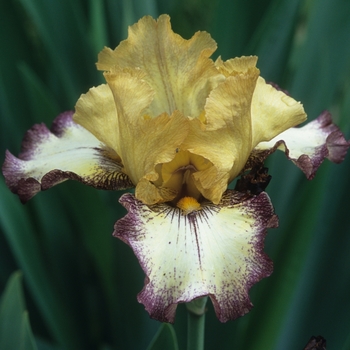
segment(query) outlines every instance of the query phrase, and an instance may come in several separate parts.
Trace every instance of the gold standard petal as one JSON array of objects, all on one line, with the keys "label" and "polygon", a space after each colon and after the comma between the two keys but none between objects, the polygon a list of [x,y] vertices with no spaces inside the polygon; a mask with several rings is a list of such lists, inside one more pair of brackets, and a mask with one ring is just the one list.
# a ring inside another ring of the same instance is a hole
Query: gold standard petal
[{"label": "gold standard petal", "polygon": [[317,170],[326,157],[334,163],[342,163],[350,146],[350,141],[346,141],[343,135],[337,126],[333,124],[331,115],[328,111],[324,111],[318,118],[299,128],[291,128],[278,135],[268,142],[263,142],[259,143],[252,154],[254,158],[263,162],[266,157],[277,149],[284,151],[287,157],[295,163],[305,174],[308,179],[313,179]]},{"label": "gold standard petal", "polygon": [[148,205],[152,205],[158,203],[169,202],[173,200],[176,196],[177,192],[169,188],[161,187],[157,187],[147,180],[143,178],[138,183],[135,190],[135,196],[144,203]]},{"label": "gold standard petal", "polygon": [[[197,32],[192,39],[188,40],[184,39],[179,35],[173,32],[171,28],[170,19],[169,15],[162,15],[156,20],[149,16],[145,16],[136,23],[128,28],[128,38],[120,43],[116,49],[112,50],[108,48],[104,48],[99,54],[97,68],[100,70],[110,71],[117,67],[122,69],[126,67],[137,68],[147,71],[147,69],[142,69],[149,65],[148,59],[152,59],[155,54],[162,54],[156,51],[167,49],[166,55],[174,55],[181,52],[186,53],[187,59],[191,61],[197,59],[202,52],[208,57],[216,50],[217,46],[215,42],[207,32]],[[199,34],[200,40],[196,39]]]},{"label": "gold standard petal", "polygon": [[82,126],[93,134],[98,139],[106,145],[117,151],[118,145],[118,139],[119,133],[118,127],[117,112],[112,92],[107,84],[104,84],[97,87],[90,88],[89,92],[80,96],[75,107],[75,113],[73,117],[74,121]]},{"label": "gold standard petal", "polygon": [[44,124],[34,125],[25,135],[22,145],[22,151],[18,159],[8,152],[2,169],[8,186],[14,193],[18,194],[22,202],[26,202],[37,193],[69,179],[77,180],[86,184],[100,189],[117,190],[133,187],[132,182],[122,170],[119,157],[114,151],[104,145],[88,131],[72,121],[73,112],[67,112],[60,115],[54,120],[51,130],[48,130]]},{"label": "gold standard petal", "polygon": [[242,73],[247,73],[252,72],[257,69],[256,65],[258,58],[257,56],[243,56],[241,57],[237,57],[230,59],[226,61],[222,61],[221,57],[220,57],[215,61],[215,65],[220,72],[221,73],[227,77],[231,75],[234,75]]},{"label": "gold standard petal", "polygon": [[[118,116],[119,127],[125,123],[132,124],[137,123],[146,112],[145,111],[152,101],[154,96],[154,92],[147,82],[142,79],[143,74],[140,70],[134,69],[125,69],[125,70],[112,73],[103,73],[112,92]],[[123,129],[122,133],[124,133]]]},{"label": "gold standard petal", "polygon": [[223,128],[216,130],[208,131],[201,129],[202,123],[198,120],[190,120],[191,129],[189,135],[184,142],[182,146],[193,154],[200,155],[210,163],[210,167],[201,169],[191,175],[195,185],[203,196],[214,203],[219,203],[222,194],[226,189],[228,184],[231,180],[231,174],[237,166],[238,173],[244,165],[245,159],[250,153],[246,150],[241,149],[242,143],[235,142],[235,136],[239,137],[235,131],[231,132],[230,128]]},{"label": "gold standard petal", "polygon": [[[158,173],[156,173],[155,168],[158,164],[166,163],[170,161],[175,157],[176,151],[179,147],[188,133],[188,120],[180,113],[176,111],[170,116],[164,114],[152,119],[145,119],[136,124],[131,131],[134,138],[131,139],[123,138],[123,143],[127,149],[122,154],[125,159],[125,166],[128,166],[127,173],[134,173],[138,180],[144,177],[151,181],[156,181],[158,178]],[[147,174],[156,174],[151,176]]]},{"label": "gold standard petal", "polygon": [[200,195],[200,192],[194,182],[193,176],[213,166],[213,164],[201,156],[185,151],[179,150],[171,161],[162,165],[159,171],[163,186],[170,188],[176,191],[180,197],[183,195],[191,196],[199,199]]},{"label": "gold standard petal", "polygon": [[[161,172],[163,181],[165,183],[172,179],[176,173],[180,173],[179,169],[180,170],[181,170],[187,167],[191,164],[191,156],[189,152],[187,151],[182,151],[178,150],[178,151],[173,159],[168,163],[164,163],[161,168]],[[180,177],[182,178],[182,173]]]},{"label": "gold standard petal", "polygon": [[262,77],[259,77],[254,93],[252,103],[252,126],[253,134],[252,144],[254,148],[259,142],[272,140],[271,139],[282,132],[303,122],[307,119],[302,105],[287,95],[283,92],[278,90],[271,85],[266,83]]},{"label": "gold standard petal", "polygon": [[223,193],[227,188],[227,186],[230,181],[230,176],[229,172],[219,172],[213,165],[210,169],[194,173],[193,175],[194,183],[196,187],[200,192],[204,198],[208,199],[215,204],[219,203],[221,199]]},{"label": "gold standard petal", "polygon": [[158,173],[154,170],[157,165],[171,161],[174,157],[177,150],[187,135],[189,127],[188,124],[189,120],[182,115],[179,111],[176,111],[170,116],[165,113],[153,118],[148,118],[142,114],[153,97],[153,91],[146,82],[137,78],[137,72],[128,70],[127,72],[111,73],[105,73],[108,83],[111,88],[115,101],[118,114],[118,130],[120,130],[119,139],[120,144],[118,151],[123,163],[125,171],[136,185],[143,177],[150,181],[156,181],[158,178]]},{"label": "gold standard petal", "polygon": [[[206,130],[202,128],[203,124],[199,120],[195,119],[189,122],[190,126],[190,130],[188,136],[184,142],[182,147],[193,154],[200,156],[207,160],[212,165],[214,165],[218,173],[223,172],[229,172],[241,150],[239,147],[239,143],[235,144],[234,140],[236,135],[228,128],[223,128],[216,130]],[[200,170],[207,170],[203,166]],[[208,183],[208,187],[214,185]]]},{"label": "gold standard petal", "polygon": [[150,181],[157,181],[158,175],[154,168],[159,164],[167,163],[172,160],[181,144],[188,133],[188,119],[183,117],[179,112],[175,112],[172,116],[161,115],[153,119],[143,120],[131,130],[133,137],[132,139],[123,138],[123,143],[126,148],[122,153],[122,158],[126,169],[126,173],[131,174],[135,178],[136,184],[143,176]]},{"label": "gold standard petal", "polygon": [[204,197],[216,203],[220,200],[222,194],[226,188],[228,182],[239,174],[247,160],[252,149],[251,122],[250,113],[252,96],[255,88],[255,84],[259,74],[258,70],[250,70],[246,75],[244,73],[229,77],[215,89],[211,93],[208,98],[205,107],[206,116],[207,120],[205,125],[198,120],[190,120],[191,127],[189,135],[181,146],[194,154],[200,155],[212,163],[216,169],[208,170],[194,174],[195,181],[198,189]]},{"label": "gold standard petal", "polygon": [[245,139],[248,144],[251,142],[251,127],[250,112],[253,94],[259,74],[259,70],[257,69],[246,74],[242,73],[234,76],[230,76],[210,93],[205,105],[206,121],[206,130],[215,130],[221,128],[228,128],[237,134],[242,133],[238,140]]},{"label": "gold standard petal", "polygon": [[147,206],[130,194],[123,195],[119,201],[128,209],[128,214],[116,223],[114,235],[128,244],[134,251],[146,276],[144,288],[138,295],[139,302],[143,303],[152,318],[165,322],[174,322],[177,304],[190,301],[208,295],[212,301],[218,318],[222,323],[243,316],[252,308],[248,292],[253,285],[272,273],[272,263],[263,250],[263,246],[267,228],[277,226],[277,220],[270,201],[266,193],[248,197],[241,193],[233,191],[227,191],[218,205],[203,202],[201,208],[188,211],[172,207],[166,204],[158,204],[154,206]]},{"label": "gold standard petal", "polygon": [[197,32],[189,41],[172,32],[169,15],[161,15],[157,21],[149,16],[144,17],[137,23],[129,28],[128,39],[123,41],[114,51],[106,48],[100,53],[97,65],[98,69],[114,72],[115,69],[123,69],[128,67],[133,69],[137,68],[145,73],[145,79],[155,92],[156,96],[150,107],[149,114],[155,116],[165,112],[171,115],[175,109],[179,110],[186,116],[199,117],[204,105],[205,100],[209,93],[223,77],[215,67],[213,61],[208,58],[216,49],[216,44],[209,34],[204,32]]}]

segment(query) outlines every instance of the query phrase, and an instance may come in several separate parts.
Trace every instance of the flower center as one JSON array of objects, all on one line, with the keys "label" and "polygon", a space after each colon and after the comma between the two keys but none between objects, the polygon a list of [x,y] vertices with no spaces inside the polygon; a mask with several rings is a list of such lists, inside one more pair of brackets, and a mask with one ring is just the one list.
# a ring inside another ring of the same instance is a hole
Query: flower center
[{"label": "flower center", "polygon": [[[188,198],[192,198],[197,204],[194,204],[200,206],[199,201],[202,196],[196,185],[196,181],[193,175],[193,173],[205,170],[212,166],[212,163],[203,157],[192,153],[188,151],[178,151],[171,162],[162,164],[161,170],[160,170],[162,182],[162,186],[176,191],[178,194],[174,200],[174,204],[176,204],[180,209],[183,202],[186,208],[188,203],[195,203],[193,202],[188,202]],[[180,201],[184,199],[184,202]]]},{"label": "flower center", "polygon": [[184,214],[186,215],[194,211],[200,210],[201,206],[200,204],[195,198],[191,197],[183,197],[177,202],[176,206],[182,210],[183,210]]}]

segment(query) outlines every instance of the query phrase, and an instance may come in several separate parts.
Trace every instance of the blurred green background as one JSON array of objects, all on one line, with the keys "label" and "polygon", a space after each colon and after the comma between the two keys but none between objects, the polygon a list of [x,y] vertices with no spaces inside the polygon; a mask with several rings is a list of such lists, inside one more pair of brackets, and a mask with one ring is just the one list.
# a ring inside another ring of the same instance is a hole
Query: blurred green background
[{"label": "blurred green background", "polygon": [[[210,32],[219,45],[216,53],[225,59],[245,54],[259,55],[258,65],[262,76],[288,90],[294,98],[302,101],[310,121],[328,108],[349,140],[350,136],[350,1],[344,0],[157,0],[0,0],[0,159],[3,163],[5,148],[17,155],[24,132],[35,123],[45,122],[49,126],[57,114],[73,108],[80,94],[102,82],[102,74],[95,69],[98,52],[105,46],[114,47],[127,36],[127,27],[147,13],[155,17],[162,13],[170,13],[174,31],[189,39],[197,29]],[[0,183],[0,292],[4,289],[13,271],[23,271],[12,276],[0,304],[0,349],[20,349],[18,341],[23,343],[23,349],[146,349],[158,331],[161,335],[148,349],[172,349],[173,329],[150,319],[141,304],[137,304],[136,295],[142,289],[144,276],[130,248],[111,236],[114,222],[126,213],[118,202],[120,194],[98,191],[75,182],[67,182],[37,196],[24,206],[6,187],[2,177]],[[280,220],[280,228],[269,231],[265,249],[276,265],[273,275],[254,286],[250,292],[255,308],[243,318],[223,324],[216,319],[212,306],[208,304],[206,323],[206,349],[273,350],[301,350],[312,335],[321,335],[326,338],[329,349],[350,350],[350,155],[342,165],[335,165],[326,160],[313,181],[307,181],[301,172],[287,161],[283,154],[274,154],[268,162],[273,178],[268,190]],[[179,349],[186,349],[186,309],[180,304],[174,326]]]}]

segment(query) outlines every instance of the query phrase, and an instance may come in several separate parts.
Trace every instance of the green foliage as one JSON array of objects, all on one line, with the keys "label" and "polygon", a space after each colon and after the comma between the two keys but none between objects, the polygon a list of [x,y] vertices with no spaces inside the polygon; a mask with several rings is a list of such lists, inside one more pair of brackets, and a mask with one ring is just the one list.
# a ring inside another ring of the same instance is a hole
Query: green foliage
[{"label": "green foliage", "polygon": [[167,349],[172,350],[176,350],[180,349],[178,347],[176,335],[172,325],[170,324],[163,323],[159,328],[159,329],[154,338],[151,342],[147,350],[160,350]]},{"label": "green foliage", "polygon": [[[174,30],[187,38],[199,29],[209,31],[218,43],[217,54],[225,59],[241,54],[257,54],[262,76],[279,84],[304,104],[309,120],[315,118],[325,109],[329,109],[349,140],[350,133],[350,2],[342,0],[252,0],[175,0],[164,2],[160,0],[51,0],[0,0],[0,124],[0,154],[2,158],[6,148],[17,155],[22,135],[34,123],[50,123],[59,112],[73,108],[80,94],[102,82],[102,75],[94,68],[98,52],[105,46],[115,47],[127,34],[127,26],[146,14],[156,16],[167,11],[171,16]],[[114,222],[126,213],[118,203],[119,193],[100,192],[75,182],[65,183],[45,193],[39,194],[24,207],[0,179],[0,288],[4,291],[6,281],[14,270],[22,270],[32,333],[29,324],[18,274],[13,275],[3,295],[0,313],[0,349],[49,349],[152,349],[185,349],[186,317],[184,308],[180,305],[174,327],[150,320],[142,305],[137,303],[136,296],[143,286],[143,273],[129,247],[111,236]],[[273,275],[253,287],[251,295],[255,307],[249,314],[238,320],[222,324],[217,321],[211,304],[206,315],[206,349],[229,349],[260,350],[301,349],[312,335],[322,335],[331,349],[349,349],[350,299],[350,231],[349,198],[350,158],[338,166],[325,161],[311,183],[280,154],[272,157],[269,165],[273,180],[267,190],[280,218],[280,227],[269,232],[265,247],[275,266]],[[14,325],[9,331],[4,332],[7,321]],[[5,347],[3,342],[14,342]]]},{"label": "green foliage", "polygon": [[7,349],[30,350],[35,350],[37,349],[30,326],[27,312],[25,309],[25,303],[21,283],[21,275],[19,272],[15,272],[11,277],[2,296],[0,306],[0,349]]}]

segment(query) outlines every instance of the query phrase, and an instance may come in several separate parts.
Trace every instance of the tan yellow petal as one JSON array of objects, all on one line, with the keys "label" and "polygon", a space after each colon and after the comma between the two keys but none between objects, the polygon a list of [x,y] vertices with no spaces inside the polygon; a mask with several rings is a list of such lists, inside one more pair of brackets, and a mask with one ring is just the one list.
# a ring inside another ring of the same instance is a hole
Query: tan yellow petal
[{"label": "tan yellow petal", "polygon": [[97,87],[91,88],[88,93],[81,95],[75,107],[75,113],[73,117],[74,121],[82,126],[93,134],[99,140],[113,149],[118,153],[118,145],[119,129],[118,125],[117,112],[112,92],[107,84],[104,84]]},{"label": "tan yellow petal", "polygon": [[201,197],[201,192],[197,187],[194,181],[194,176],[208,169],[213,167],[213,164],[201,156],[185,151],[179,150],[171,162],[163,164],[159,172],[161,175],[161,183],[163,187],[171,188],[178,193],[177,200],[184,195],[193,197],[197,199]]},{"label": "tan yellow petal", "polygon": [[230,172],[220,171],[214,166],[210,168],[210,169],[194,173],[193,177],[195,185],[200,192],[204,197],[208,199],[215,204],[219,203],[222,197],[222,195],[227,188],[228,184],[230,181]]},{"label": "tan yellow petal", "polygon": [[214,168],[193,174],[197,187],[206,198],[216,203],[221,200],[221,196],[227,187],[228,182],[238,175],[247,160],[252,149],[251,122],[251,102],[259,72],[258,70],[247,70],[246,74],[243,73],[228,77],[224,83],[222,83],[210,94],[205,107],[206,117],[206,125],[198,120],[190,120],[191,130],[183,145],[189,152],[200,155],[212,163]]},{"label": "tan yellow petal", "polygon": [[[118,74],[105,74],[108,83],[112,91],[118,113],[118,118],[123,148],[121,152],[123,154],[122,159],[128,158],[127,154],[138,154],[137,149],[143,154],[145,150],[152,152],[169,161],[168,156],[161,146],[172,148],[171,154],[175,154],[175,148],[180,146],[180,142],[184,137],[181,132],[187,132],[186,120],[181,113],[176,112],[171,116],[165,113],[153,118],[145,118],[145,111],[153,98],[153,91],[147,83],[129,74],[129,72],[121,72]],[[148,141],[152,141],[152,148],[147,147]],[[129,148],[131,142],[133,147]]]},{"label": "tan yellow petal", "polygon": [[[254,91],[259,74],[259,70],[253,66],[245,72],[241,72],[237,74],[227,77],[226,80],[213,90],[210,94],[206,102],[205,108],[206,118],[206,126],[207,130],[213,130],[225,127],[226,128],[233,128],[235,133],[240,132],[244,133],[244,139],[250,141],[250,110]],[[241,139],[243,135],[239,138]]]},{"label": "tan yellow petal", "polygon": [[242,73],[248,73],[251,69],[252,71],[256,69],[256,65],[258,58],[257,56],[243,56],[241,57],[237,57],[224,61],[223,61],[220,56],[215,62],[215,64],[218,70],[226,77],[237,74]]},{"label": "tan yellow petal", "polygon": [[[120,74],[116,75],[106,74],[108,81],[113,93],[118,112],[119,129],[122,131],[119,138],[120,142],[120,149],[119,153],[123,162],[126,172],[136,184],[144,177],[149,181],[156,181],[158,178],[158,173],[154,170],[157,165],[171,161],[174,157],[178,148],[186,137],[188,133],[189,126],[188,125],[189,120],[183,116],[180,112],[176,111],[170,116],[165,113],[153,118],[148,118],[143,116],[143,111],[149,101],[152,97],[152,91],[147,89],[148,84],[140,82],[137,88],[137,78],[130,84],[125,84],[125,78]],[[144,88],[144,93],[148,93],[149,99],[147,100],[144,95],[138,94]],[[139,90],[134,92],[134,89]]]},{"label": "tan yellow petal", "polygon": [[179,147],[188,133],[188,120],[179,113],[175,113],[171,116],[164,114],[152,119],[141,119],[135,125],[123,124],[123,132],[121,135],[121,140],[123,147],[120,154],[127,174],[137,183],[144,177],[150,181],[156,181],[158,178],[158,173],[154,170],[158,164],[169,162],[175,157],[176,151]]},{"label": "tan yellow petal", "polygon": [[137,23],[129,28],[128,39],[124,41],[114,50],[106,48],[100,53],[97,65],[98,69],[109,71],[120,70],[128,67],[133,69],[137,68],[146,74],[144,78],[150,85],[157,96],[152,102],[150,109],[151,116],[156,116],[164,112],[172,114],[175,109],[179,110],[186,116],[198,117],[202,111],[206,98],[210,92],[223,78],[209,58],[216,48],[216,44],[209,34],[204,32],[197,32],[189,41],[172,32],[169,15],[161,15],[157,21],[149,16],[144,17]]},{"label": "tan yellow petal", "polygon": [[267,84],[263,78],[259,77],[253,97],[252,104],[252,121],[253,135],[252,143],[254,148],[259,142],[270,140],[282,132],[301,123],[306,120],[306,115],[301,104],[281,91],[278,90],[270,84]]},{"label": "tan yellow petal", "polygon": [[141,117],[147,114],[147,110],[154,97],[154,92],[147,82],[142,79],[144,75],[140,70],[134,69],[124,69],[124,70],[112,73],[106,73],[104,74],[113,96],[118,116],[119,124],[123,119],[123,123],[127,122],[131,124],[137,123]]},{"label": "tan yellow petal", "polygon": [[151,205],[159,203],[168,202],[172,201],[177,195],[177,192],[171,188],[163,187],[157,187],[151,182],[144,178],[142,178],[138,183],[135,190],[135,194],[136,198],[140,199],[144,204]]}]

